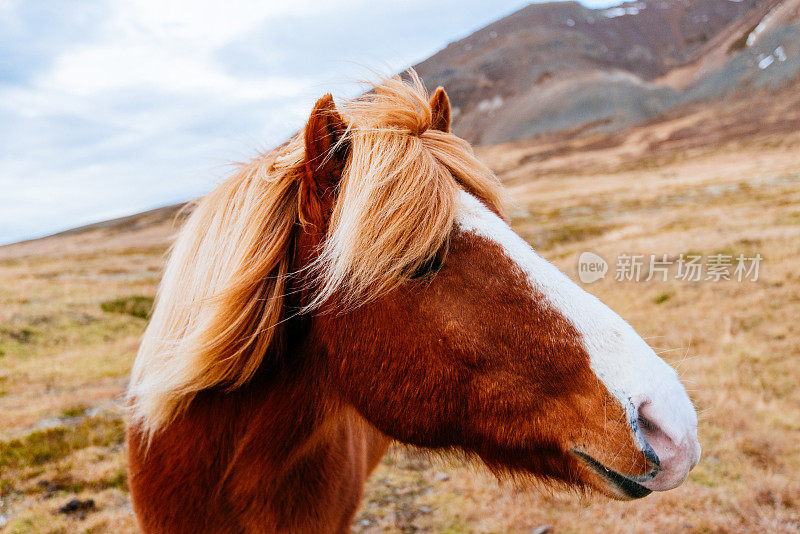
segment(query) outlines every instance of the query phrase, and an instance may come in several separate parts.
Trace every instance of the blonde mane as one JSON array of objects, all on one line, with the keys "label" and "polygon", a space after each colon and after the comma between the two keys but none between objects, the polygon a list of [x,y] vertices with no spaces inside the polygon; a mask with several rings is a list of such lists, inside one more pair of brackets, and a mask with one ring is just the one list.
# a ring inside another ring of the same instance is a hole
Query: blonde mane
[{"label": "blonde mane", "polygon": [[[303,131],[281,147],[240,166],[233,176],[199,201],[183,227],[173,247],[158,292],[154,312],[135,360],[128,395],[132,421],[149,438],[183,411],[199,391],[215,387],[234,389],[246,384],[265,360],[281,353],[282,322],[288,319],[284,301],[291,266],[293,234],[303,230],[299,214],[299,193],[305,162]],[[406,82],[397,77],[384,80],[367,95],[344,104],[340,109],[349,126],[345,138],[350,147],[326,237],[317,261],[306,268],[313,279],[314,295],[304,312],[316,310],[333,296],[344,305],[360,305],[395,288],[445,244],[453,225],[457,193],[463,188],[500,208],[503,204],[501,187],[491,171],[478,161],[467,143],[454,135],[429,129],[433,117],[428,95],[417,75],[412,70]]]}]

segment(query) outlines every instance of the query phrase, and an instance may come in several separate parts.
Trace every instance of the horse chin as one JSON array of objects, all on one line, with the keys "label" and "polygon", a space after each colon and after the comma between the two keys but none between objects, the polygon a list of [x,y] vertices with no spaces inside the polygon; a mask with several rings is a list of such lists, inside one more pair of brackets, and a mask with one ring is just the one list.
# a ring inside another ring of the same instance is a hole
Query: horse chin
[{"label": "horse chin", "polygon": [[607,496],[616,500],[630,500],[641,499],[653,492],[641,484],[653,478],[658,471],[657,469],[642,476],[633,476],[625,475],[607,467],[584,452],[573,450],[573,454],[579,459],[583,471],[588,474],[587,483],[594,489]]}]

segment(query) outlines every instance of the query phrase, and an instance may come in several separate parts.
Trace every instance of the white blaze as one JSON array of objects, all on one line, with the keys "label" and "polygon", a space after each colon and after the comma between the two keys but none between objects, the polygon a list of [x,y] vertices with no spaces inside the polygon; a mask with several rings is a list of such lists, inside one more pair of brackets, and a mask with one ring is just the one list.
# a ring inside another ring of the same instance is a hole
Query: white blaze
[{"label": "white blaze", "polygon": [[[462,191],[455,225],[463,231],[470,232],[490,240],[501,246],[507,256],[519,266],[526,275],[531,285],[541,291],[549,303],[571,322],[582,337],[583,344],[590,357],[591,368],[613,396],[628,410],[629,417],[635,420],[637,407],[643,403],[649,403],[648,415],[656,420],[664,433],[677,444],[696,439],[697,418],[693,407],[674,369],[657,356],[629,324],[594,296],[586,292],[538,254],[500,218],[469,193]],[[699,445],[697,447],[695,462],[699,457]]]}]

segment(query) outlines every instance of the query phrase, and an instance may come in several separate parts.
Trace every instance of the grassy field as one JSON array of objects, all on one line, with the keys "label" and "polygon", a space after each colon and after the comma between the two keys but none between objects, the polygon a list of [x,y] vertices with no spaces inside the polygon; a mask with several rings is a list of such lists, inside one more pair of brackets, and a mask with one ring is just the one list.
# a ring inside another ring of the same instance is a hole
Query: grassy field
[{"label": "grassy field", "polygon": [[[753,135],[746,141],[718,140],[710,144],[661,143],[692,127],[691,121],[678,120],[634,131],[624,137],[553,143],[519,144],[481,149],[480,154],[504,178],[516,202],[511,222],[540,252],[576,280],[578,254],[589,249],[612,263],[607,279],[585,286],[627,319],[678,368],[699,410],[703,458],[684,487],[628,504],[500,482],[484,469],[398,447],[391,450],[370,480],[354,532],[532,532],[549,524],[554,532],[800,532],[800,325],[800,271],[800,134]],[[132,532],[137,530],[126,490],[121,398],[174,225],[159,219],[109,227],[0,248],[0,520],[5,532]],[[764,256],[757,282],[614,281],[614,259],[622,254],[667,254],[672,261],[682,253]],[[59,511],[74,498],[73,511]]]}]

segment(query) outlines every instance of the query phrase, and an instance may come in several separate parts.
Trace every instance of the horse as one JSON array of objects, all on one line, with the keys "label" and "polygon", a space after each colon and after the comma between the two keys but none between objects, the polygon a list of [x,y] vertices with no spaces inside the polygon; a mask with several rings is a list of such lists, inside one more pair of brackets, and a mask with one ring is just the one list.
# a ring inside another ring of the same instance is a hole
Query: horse
[{"label": "horse", "polygon": [[479,161],[468,143],[450,132],[451,112],[448,96],[440,87],[430,97],[416,73],[384,79],[364,95],[337,105],[329,93],[317,101],[304,128],[282,146],[238,166],[232,176],[196,203],[170,250],[152,315],[134,363],[128,390],[127,440],[131,502],[144,532],[349,532],[367,477],[393,442],[474,460],[496,473],[621,499],[635,499],[680,485],[700,458],[696,412],[677,375],[623,319],[541,257],[511,229],[505,215],[506,194],[495,175]]}]

